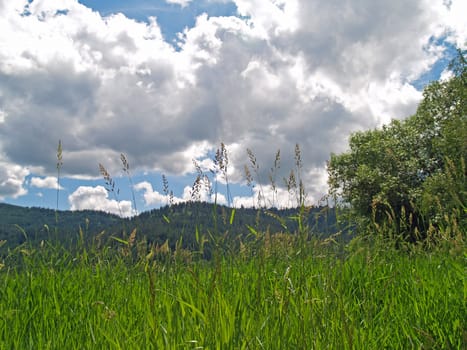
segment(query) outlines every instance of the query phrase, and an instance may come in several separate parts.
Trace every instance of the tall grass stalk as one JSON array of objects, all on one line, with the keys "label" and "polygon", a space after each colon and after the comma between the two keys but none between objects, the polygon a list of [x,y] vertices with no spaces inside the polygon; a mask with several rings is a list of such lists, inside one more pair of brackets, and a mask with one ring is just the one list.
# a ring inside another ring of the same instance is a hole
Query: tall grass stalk
[{"label": "tall grass stalk", "polygon": [[58,212],[59,208],[59,201],[60,185],[60,181],[61,169],[63,165],[62,148],[62,144],[61,140],[59,140],[57,148],[57,161],[56,165],[57,173],[57,181],[56,198],[56,202],[55,219],[57,228],[58,228],[59,220]]},{"label": "tall grass stalk", "polygon": [[134,215],[138,216],[138,212],[136,200],[134,189],[134,186],[132,178],[130,171],[130,165],[128,160],[125,154],[121,153],[120,157],[122,164],[122,169],[127,176],[129,181],[131,193],[132,195],[132,200],[134,207],[134,212],[133,210]]},{"label": "tall grass stalk", "polygon": [[120,190],[118,187],[116,189],[116,184],[112,177],[105,167],[105,166],[100,163],[99,164],[99,171],[103,177],[106,187],[105,187],[107,192],[113,196],[117,204],[118,210],[121,218],[122,217],[123,217],[122,211],[120,205],[119,197],[118,197]]},{"label": "tall grass stalk", "polygon": [[[250,166],[251,170],[247,167],[245,167],[246,172],[247,180],[253,190],[254,186],[259,186],[259,190],[257,196],[257,204],[259,208],[264,208],[267,206],[262,185],[262,180],[260,176],[260,169],[259,164],[256,157],[251,149],[247,149],[247,154],[250,162]],[[253,178],[252,173],[256,175],[256,179]],[[253,180],[257,181],[253,184]]]}]

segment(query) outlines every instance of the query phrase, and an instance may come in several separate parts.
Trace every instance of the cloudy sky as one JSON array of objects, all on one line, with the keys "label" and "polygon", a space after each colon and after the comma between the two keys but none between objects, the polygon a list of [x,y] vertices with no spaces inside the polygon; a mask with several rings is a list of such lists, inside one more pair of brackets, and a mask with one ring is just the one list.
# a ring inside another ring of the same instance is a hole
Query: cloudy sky
[{"label": "cloudy sky", "polygon": [[[164,173],[176,201],[191,199],[190,189],[196,176],[193,158],[214,183],[212,158],[223,141],[228,153],[228,179],[234,205],[253,205],[255,195],[262,191],[268,203],[280,206],[292,205],[293,197],[282,184],[294,166],[294,145],[300,144],[302,164],[301,174],[309,203],[317,203],[327,191],[325,164],[331,152],[345,151],[349,134],[354,131],[377,127],[394,118],[404,118],[414,113],[425,85],[443,75],[456,46],[465,48],[467,41],[467,8],[465,0],[182,0],[81,1],[71,0],[0,0],[0,201],[14,204],[55,208],[57,200],[57,147],[60,139],[63,147],[58,203],[61,209],[98,209],[130,215],[136,208],[139,212],[168,203],[161,178]],[[252,188],[246,186],[244,166],[250,162],[246,149],[252,150],[259,168]],[[99,170],[99,162],[105,167],[115,184],[115,191],[109,193]],[[269,176],[280,148],[280,167],[273,175],[279,188],[271,190]],[[218,175],[218,202],[227,202],[224,176]],[[131,180],[122,170],[121,153],[125,154],[130,166]],[[202,190],[201,199],[210,201],[210,195]]]}]

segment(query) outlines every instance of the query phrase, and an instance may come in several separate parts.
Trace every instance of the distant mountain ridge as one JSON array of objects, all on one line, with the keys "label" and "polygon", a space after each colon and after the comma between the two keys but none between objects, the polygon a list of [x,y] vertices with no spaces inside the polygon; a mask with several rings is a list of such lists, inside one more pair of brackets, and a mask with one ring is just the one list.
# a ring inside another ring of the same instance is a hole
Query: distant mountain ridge
[{"label": "distant mountain ridge", "polygon": [[[80,211],[57,211],[50,209],[31,207],[24,207],[0,203],[0,240],[6,240],[7,246],[13,247],[27,240],[38,243],[43,240],[56,239],[67,245],[76,241],[80,233],[88,240],[92,240],[99,234],[104,237],[115,236],[124,238],[136,227],[138,238],[145,237],[148,241],[161,244],[167,241],[172,247],[181,237],[185,248],[192,248],[195,244],[195,232],[206,235],[227,235],[233,238],[250,234],[254,229],[263,232],[267,230],[271,233],[282,232],[294,233],[298,227],[297,215],[299,209],[267,209],[239,208],[235,209],[210,203],[196,202],[187,202],[144,212],[133,218],[121,218],[115,215],[99,211],[88,210]],[[313,207],[307,212],[306,222],[313,233],[324,238],[337,231],[335,209],[326,207]]]}]

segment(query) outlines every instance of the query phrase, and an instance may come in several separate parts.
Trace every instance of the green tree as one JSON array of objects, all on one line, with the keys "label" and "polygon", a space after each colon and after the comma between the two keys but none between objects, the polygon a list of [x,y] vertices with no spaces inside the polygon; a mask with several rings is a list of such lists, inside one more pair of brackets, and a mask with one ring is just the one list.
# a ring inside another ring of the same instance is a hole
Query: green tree
[{"label": "green tree", "polygon": [[424,91],[423,99],[414,115],[402,121],[396,120],[380,129],[370,130],[352,134],[349,141],[350,151],[337,155],[332,153],[328,166],[330,193],[338,196],[351,207],[355,214],[367,223],[378,224],[385,223],[390,225],[398,236],[413,242],[425,238],[429,230],[440,228],[440,220],[453,215],[461,226],[465,227],[466,199],[465,162],[467,146],[467,74],[465,52],[459,51],[457,56],[450,66],[453,75],[449,80],[433,82]]}]

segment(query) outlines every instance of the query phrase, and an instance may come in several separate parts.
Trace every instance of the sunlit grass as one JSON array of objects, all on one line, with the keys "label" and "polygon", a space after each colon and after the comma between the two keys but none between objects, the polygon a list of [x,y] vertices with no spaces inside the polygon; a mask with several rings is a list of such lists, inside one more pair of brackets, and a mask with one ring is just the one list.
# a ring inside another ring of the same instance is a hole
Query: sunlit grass
[{"label": "sunlit grass", "polygon": [[99,348],[122,349],[161,348],[174,349],[327,349],[432,348],[463,349],[467,340],[467,333],[465,320],[467,288],[465,255],[438,251],[409,253],[393,249],[389,245],[360,242],[344,249],[331,242],[308,241],[285,249],[266,244],[264,236],[237,254],[214,254],[212,261],[198,260],[185,254],[159,252],[131,259],[111,248],[87,251],[83,248],[72,254],[56,246],[45,244],[41,247],[21,246],[5,258],[0,273],[0,348],[5,349],[46,349]]}]

